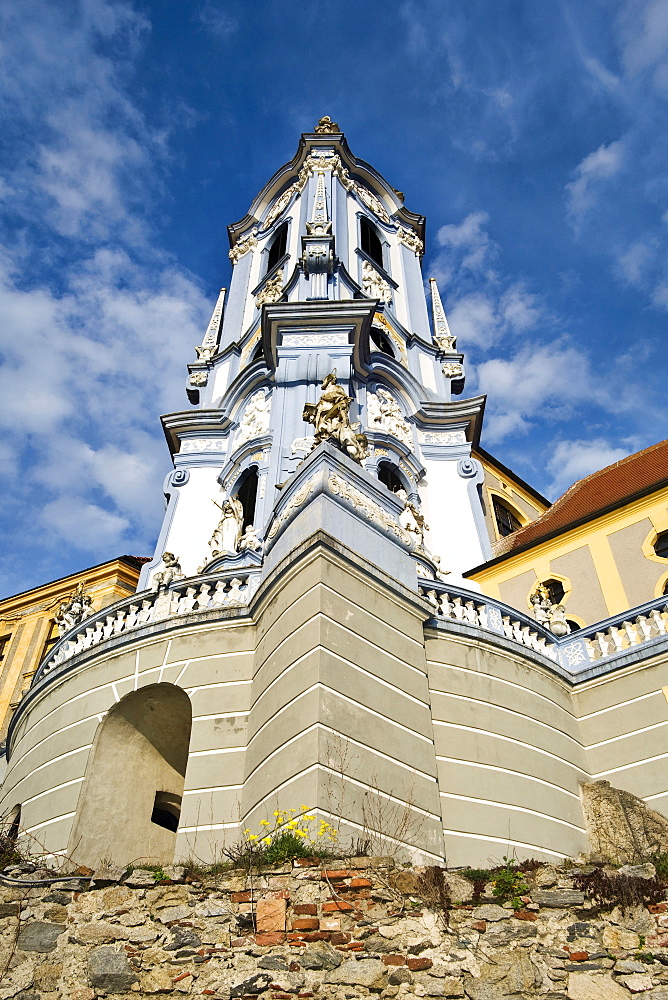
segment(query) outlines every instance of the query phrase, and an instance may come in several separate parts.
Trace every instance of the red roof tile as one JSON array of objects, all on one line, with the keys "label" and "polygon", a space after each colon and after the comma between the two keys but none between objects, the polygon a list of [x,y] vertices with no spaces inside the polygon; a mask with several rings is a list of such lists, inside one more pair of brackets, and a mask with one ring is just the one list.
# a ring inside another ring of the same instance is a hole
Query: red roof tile
[{"label": "red roof tile", "polygon": [[498,557],[535,543],[549,536],[557,534],[571,526],[600,514],[607,510],[622,506],[636,496],[668,484],[668,440],[664,440],[644,450],[627,457],[574,483],[545,513],[519,530],[499,540],[495,545],[494,557]]}]

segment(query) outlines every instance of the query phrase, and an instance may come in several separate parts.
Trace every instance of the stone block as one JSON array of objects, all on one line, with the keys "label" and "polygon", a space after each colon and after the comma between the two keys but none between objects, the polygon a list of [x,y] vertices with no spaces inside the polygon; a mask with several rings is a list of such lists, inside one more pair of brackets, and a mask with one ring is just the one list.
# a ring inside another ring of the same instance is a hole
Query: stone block
[{"label": "stone block", "polygon": [[325,981],[331,984],[358,986],[374,989],[381,989],[385,986],[387,973],[386,968],[379,959],[362,959],[343,962],[341,966],[328,974]]},{"label": "stone block", "polygon": [[285,898],[264,898],[259,900],[256,905],[256,930],[261,933],[282,932],[286,930],[286,918],[287,904]]},{"label": "stone block", "polygon": [[620,976],[618,981],[620,982],[633,994],[641,993],[652,989],[653,984],[651,976],[647,974],[636,974],[624,975]]},{"label": "stone block", "polygon": [[406,955],[398,954],[394,954],[389,954],[383,955],[382,960],[383,964],[387,966],[402,966],[406,964]]},{"label": "stone block", "polygon": [[337,968],[342,964],[343,960],[342,955],[334,948],[326,942],[322,942],[308,946],[305,950],[299,957],[299,963],[304,969],[315,970],[332,970]]},{"label": "stone block", "polygon": [[41,953],[47,953],[53,951],[56,947],[58,937],[65,931],[63,925],[42,921],[37,921],[33,923],[26,923],[20,930],[17,941],[17,949]]},{"label": "stone block", "polygon": [[91,986],[106,993],[127,993],[138,979],[137,975],[131,969],[125,955],[117,951],[112,946],[102,946],[93,949],[87,956],[88,974]]},{"label": "stone block", "polygon": [[608,975],[583,972],[583,973],[570,973],[568,984],[568,1000],[629,1000],[629,993]]},{"label": "stone block", "polygon": [[556,889],[552,890],[537,890],[532,893],[532,898],[535,903],[542,907],[557,908],[564,908],[578,907],[582,906],[584,902],[584,893],[575,890],[563,889]]},{"label": "stone block", "polygon": [[638,934],[633,931],[623,929],[619,927],[607,926],[603,929],[602,940],[604,947],[614,950],[624,949],[625,950],[635,950],[639,948],[640,944],[640,939]]},{"label": "stone block", "polygon": [[433,964],[432,960],[426,957],[409,957],[407,960],[407,965],[410,971],[423,971],[431,968]]},{"label": "stone block", "polygon": [[472,915],[473,919],[477,921],[481,921],[494,922],[511,918],[512,911],[495,904],[484,904],[474,908]]},{"label": "stone block", "polygon": [[[257,933],[255,936],[255,943],[259,946],[264,947],[282,944],[286,938],[285,932],[271,932],[269,933]],[[234,939],[242,944],[236,944],[232,942],[233,946],[239,947],[244,946],[244,942],[248,942],[249,938],[244,938],[240,939]]]}]

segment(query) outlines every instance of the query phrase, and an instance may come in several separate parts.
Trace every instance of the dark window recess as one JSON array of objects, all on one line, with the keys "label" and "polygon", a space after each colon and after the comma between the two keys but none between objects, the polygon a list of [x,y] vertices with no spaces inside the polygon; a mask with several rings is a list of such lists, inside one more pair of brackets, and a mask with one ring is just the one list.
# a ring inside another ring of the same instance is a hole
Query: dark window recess
[{"label": "dark window recess", "polygon": [[578,631],[582,627],[576,622],[572,620],[566,619],[566,621],[569,627],[571,632]]},{"label": "dark window recess", "polygon": [[385,485],[390,491],[395,493],[404,488],[404,484],[395,469],[390,463],[383,462],[378,465],[378,480]]},{"label": "dark window recess", "polygon": [[360,224],[361,249],[374,261],[382,267],[383,265],[383,256],[382,243],[375,229],[365,217],[360,217]]},{"label": "dark window recess", "polygon": [[59,637],[59,629],[57,624],[53,619],[49,625],[49,629],[44,644],[41,655],[40,660],[44,659],[49,654]]},{"label": "dark window recess", "polygon": [[287,247],[288,222],[280,226],[270,246],[267,261],[267,272],[271,271],[286,253]]},{"label": "dark window recess", "polygon": [[551,579],[543,583],[543,585],[547,590],[551,604],[556,605],[562,604],[565,594],[564,586],[561,581]]},{"label": "dark window recess", "polygon": [[377,350],[391,357],[395,356],[388,337],[376,329],[372,327],[370,334],[370,340]]},{"label": "dark window recess", "polygon": [[181,797],[167,792],[158,791],[156,794],[151,818],[151,822],[157,825],[173,832],[177,831],[180,817]]},{"label": "dark window recess", "polygon": [[257,467],[253,466],[248,472],[243,479],[237,491],[237,495],[242,505],[244,514],[244,528],[254,522],[258,483],[258,476]]},{"label": "dark window recess", "polygon": [[663,595],[667,595],[668,593],[668,580],[667,580],[664,586],[663,591]]},{"label": "dark window recess", "polygon": [[495,498],[493,498],[493,507],[497,528],[501,536],[506,536],[517,530],[522,526],[520,521],[510,508]]},{"label": "dark window recess", "polygon": [[659,534],[654,544],[654,550],[657,556],[661,558],[668,558],[668,531]]},{"label": "dark window recess", "polygon": [[9,643],[11,635],[0,636],[0,664],[4,660],[7,653],[9,647]]},{"label": "dark window recess", "polygon": [[251,361],[253,362],[262,359],[264,354],[263,349],[263,345],[261,341],[256,347],[252,355]]}]

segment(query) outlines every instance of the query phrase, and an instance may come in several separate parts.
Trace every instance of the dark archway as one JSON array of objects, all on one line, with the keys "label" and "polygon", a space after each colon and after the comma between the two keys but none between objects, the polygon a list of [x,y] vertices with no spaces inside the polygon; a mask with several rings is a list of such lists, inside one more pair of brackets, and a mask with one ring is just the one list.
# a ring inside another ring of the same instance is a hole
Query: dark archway
[{"label": "dark archway", "polygon": [[76,861],[94,867],[105,858],[122,865],[139,859],[163,864],[173,860],[189,748],[192,716],[190,700],[182,689],[172,684],[162,683],[147,686],[129,694],[111,709],[98,728],[87,766],[68,852]]},{"label": "dark archway", "polygon": [[251,466],[244,474],[238,483],[236,493],[243,507],[244,519],[243,529],[254,523],[258,486],[258,471],[257,466]]},{"label": "dark archway", "polygon": [[377,473],[379,481],[383,483],[390,491],[395,493],[406,488],[405,484],[395,466],[388,462],[379,462]]}]

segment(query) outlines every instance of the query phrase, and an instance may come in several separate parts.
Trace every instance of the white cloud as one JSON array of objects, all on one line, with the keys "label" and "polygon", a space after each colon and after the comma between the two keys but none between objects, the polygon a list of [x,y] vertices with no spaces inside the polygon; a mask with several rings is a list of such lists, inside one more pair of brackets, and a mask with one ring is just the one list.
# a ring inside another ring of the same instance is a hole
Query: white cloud
[{"label": "white cloud", "polygon": [[103,551],[118,552],[124,545],[126,534],[130,526],[129,520],[117,514],[112,513],[93,503],[88,502],[75,495],[63,495],[46,504],[41,514],[41,519],[46,530],[56,532],[59,539],[81,550],[89,549]]},{"label": "white cloud", "polygon": [[631,77],[636,77],[640,74],[649,73],[655,86],[663,90],[668,88],[668,7],[664,0],[627,0],[618,14],[619,33],[622,44],[622,60],[626,73]]},{"label": "white cloud", "polygon": [[603,144],[583,159],[576,169],[573,181],[566,185],[569,213],[572,221],[577,225],[582,217],[594,204],[602,184],[616,175],[624,164],[625,148],[622,140],[616,140],[607,145]]},{"label": "white cloud", "polygon": [[598,437],[593,439],[561,440],[555,444],[547,462],[547,470],[553,477],[550,491],[552,496],[559,496],[574,482],[590,474],[616,462],[630,454],[633,449],[612,445],[603,438]]},{"label": "white cloud", "polygon": [[489,222],[489,215],[481,210],[469,214],[459,225],[453,224],[444,225],[438,230],[437,241],[439,245],[452,252],[458,260],[458,268],[477,273],[487,266],[489,259],[497,253],[497,248],[483,227]]}]

